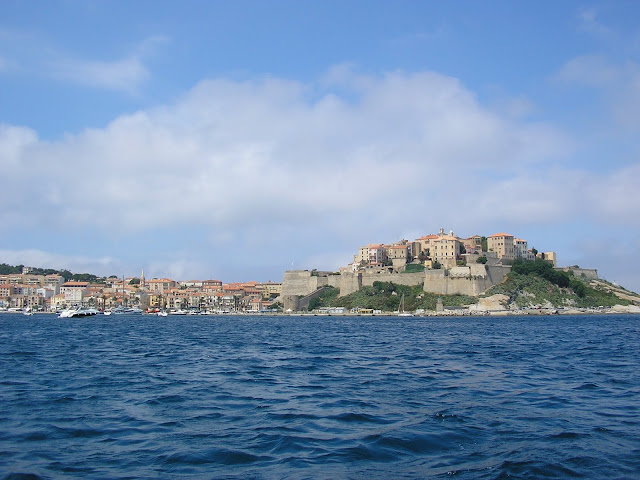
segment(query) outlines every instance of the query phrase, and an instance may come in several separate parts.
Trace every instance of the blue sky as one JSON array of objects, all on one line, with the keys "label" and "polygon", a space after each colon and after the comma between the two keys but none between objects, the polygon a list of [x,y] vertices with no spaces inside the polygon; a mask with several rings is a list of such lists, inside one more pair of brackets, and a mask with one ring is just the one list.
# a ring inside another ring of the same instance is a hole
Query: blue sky
[{"label": "blue sky", "polygon": [[350,262],[359,245],[416,238],[444,228],[462,236],[508,231],[540,250],[556,250],[560,264],[597,268],[603,277],[639,291],[640,208],[640,3],[611,1],[578,2],[270,1],[127,1],[13,1],[0,2],[0,226],[0,262],[123,275],[169,276],[177,279],[280,280],[288,268],[335,269]]}]

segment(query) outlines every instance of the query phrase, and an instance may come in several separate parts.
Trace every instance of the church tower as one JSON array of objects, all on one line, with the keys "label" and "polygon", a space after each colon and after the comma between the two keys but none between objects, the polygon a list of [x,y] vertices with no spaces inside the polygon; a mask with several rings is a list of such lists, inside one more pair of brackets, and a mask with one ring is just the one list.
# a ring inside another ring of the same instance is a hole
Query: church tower
[{"label": "church tower", "polygon": [[142,268],[142,270],[140,280],[140,284],[139,286],[140,288],[144,288],[145,287],[145,283],[144,268]]}]

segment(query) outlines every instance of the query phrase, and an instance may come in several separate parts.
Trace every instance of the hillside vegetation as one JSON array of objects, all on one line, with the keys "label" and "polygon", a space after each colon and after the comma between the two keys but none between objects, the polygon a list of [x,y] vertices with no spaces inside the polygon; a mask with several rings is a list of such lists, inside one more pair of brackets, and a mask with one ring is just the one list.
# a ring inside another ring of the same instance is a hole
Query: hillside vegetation
[{"label": "hillside vegetation", "polygon": [[[481,297],[488,297],[498,294],[506,295],[505,307],[516,306],[521,309],[553,306],[583,308],[620,305],[640,304],[640,296],[604,281],[600,280],[588,282],[573,276],[573,274],[557,270],[548,262],[540,260],[534,261],[518,261],[513,262],[512,270],[504,282],[489,289]],[[319,298],[312,300],[309,309],[313,310],[321,307],[341,307],[380,310],[390,312],[399,310],[401,300],[404,294],[404,307],[406,311],[414,311],[418,309],[435,310],[438,297],[440,297],[444,306],[459,306],[472,305],[478,303],[478,298],[461,295],[441,295],[424,292],[421,286],[409,286],[399,285],[388,282],[374,282],[373,286],[365,287],[347,296],[339,297],[339,290],[334,288],[326,288]]]},{"label": "hillside vegetation", "polygon": [[626,305],[631,304],[629,300],[618,296],[608,288],[604,288],[602,282],[586,282],[573,276],[572,272],[556,271],[551,264],[543,260],[529,261],[514,261],[512,269],[504,283],[495,286],[488,290],[483,296],[490,296],[496,294],[503,294],[509,297],[508,304],[514,304],[521,308],[551,305],[555,307],[574,307],[583,308],[603,306]]},{"label": "hillside vegetation", "polygon": [[462,295],[440,295],[424,292],[421,286],[410,286],[400,285],[389,282],[374,282],[373,286],[367,286],[349,295],[342,297],[338,297],[339,290],[334,288],[327,288],[319,298],[312,300],[309,310],[322,307],[345,307],[349,309],[355,308],[388,311],[398,311],[404,294],[404,310],[409,311],[414,311],[418,309],[435,310],[438,297],[442,298],[444,305],[455,306],[470,305],[476,303],[476,298]]}]

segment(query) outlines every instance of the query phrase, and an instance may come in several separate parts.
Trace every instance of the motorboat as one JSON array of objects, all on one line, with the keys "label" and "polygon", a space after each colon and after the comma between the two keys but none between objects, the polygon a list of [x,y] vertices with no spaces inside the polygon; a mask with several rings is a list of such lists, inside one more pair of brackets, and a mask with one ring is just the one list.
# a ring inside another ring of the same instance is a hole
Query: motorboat
[{"label": "motorboat", "polygon": [[98,310],[94,308],[75,307],[77,308],[73,308],[64,310],[59,314],[59,318],[69,318],[82,317],[93,316],[98,314]]},{"label": "motorboat", "polygon": [[135,315],[140,315],[144,312],[140,309],[135,307],[125,307],[121,305],[111,310],[111,314],[122,315],[120,314]]}]

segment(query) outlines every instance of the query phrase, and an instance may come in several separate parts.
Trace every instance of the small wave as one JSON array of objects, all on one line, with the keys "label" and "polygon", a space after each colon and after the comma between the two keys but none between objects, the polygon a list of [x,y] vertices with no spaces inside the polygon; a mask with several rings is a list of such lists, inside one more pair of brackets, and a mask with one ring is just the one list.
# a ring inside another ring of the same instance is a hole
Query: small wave
[{"label": "small wave", "polygon": [[71,438],[87,438],[96,437],[104,434],[104,432],[96,429],[88,428],[76,428],[58,427],[54,427],[57,431]]},{"label": "small wave", "polygon": [[397,452],[403,452],[410,455],[435,453],[445,451],[453,448],[454,443],[444,435],[412,435],[407,437],[387,436],[372,436],[377,439],[373,443],[376,447]]},{"label": "small wave", "polygon": [[583,477],[584,475],[577,471],[560,464],[553,464],[530,461],[515,462],[513,461],[505,461],[499,468],[500,472],[496,479],[519,478],[570,478]]},{"label": "small wave", "polygon": [[595,389],[599,388],[599,385],[595,383],[588,382],[574,388],[576,390],[588,390]]},{"label": "small wave", "polygon": [[233,450],[220,450],[217,449],[201,453],[176,453],[169,456],[164,459],[164,463],[170,464],[193,465],[211,464],[234,465],[243,465],[257,462],[266,459],[263,457],[251,454],[246,452]]},{"label": "small wave", "polygon": [[40,480],[44,478],[38,475],[30,473],[10,473],[3,477],[3,480]]},{"label": "small wave", "polygon": [[330,419],[348,423],[371,423],[378,424],[389,423],[384,421],[378,417],[370,415],[350,412],[327,417]]},{"label": "small wave", "polygon": [[[364,445],[357,445],[359,446],[349,447],[338,451],[337,456],[350,461],[371,461],[382,462],[395,460],[397,457],[396,455],[377,448],[368,447]],[[330,458],[336,455],[330,454]]]},{"label": "small wave", "polygon": [[284,413],[271,413],[267,415],[272,419],[285,421],[298,420],[316,420],[320,418],[319,416],[310,414]]},{"label": "small wave", "polygon": [[436,412],[433,416],[434,419],[441,421],[447,421],[462,422],[465,420],[456,414],[448,413],[445,411],[439,411],[441,412]]},{"label": "small wave", "polygon": [[554,435],[550,435],[548,438],[552,439],[563,440],[569,440],[578,439],[582,437],[583,437],[583,435],[575,432],[566,431],[568,432],[562,432]]},{"label": "small wave", "polygon": [[159,397],[150,399],[145,402],[145,404],[152,405],[161,405],[169,403],[169,404],[174,403],[181,403],[185,401],[184,397],[180,395],[164,395]]}]

